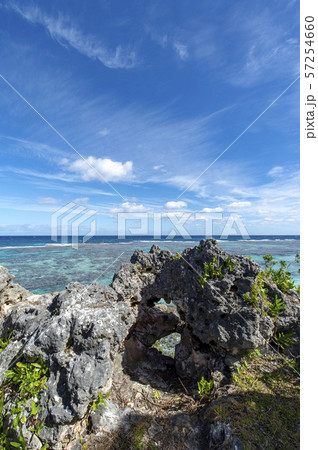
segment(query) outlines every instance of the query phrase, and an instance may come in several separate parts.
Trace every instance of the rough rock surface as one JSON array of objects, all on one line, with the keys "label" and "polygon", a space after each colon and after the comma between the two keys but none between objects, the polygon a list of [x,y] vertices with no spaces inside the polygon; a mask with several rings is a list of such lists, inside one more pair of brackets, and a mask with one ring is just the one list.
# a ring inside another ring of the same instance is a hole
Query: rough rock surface
[{"label": "rough rock surface", "polygon": [[[77,448],[78,440],[68,447],[62,443],[72,439],[89,413],[89,406],[97,397],[99,392],[108,392],[116,376],[123,370],[132,387],[136,381],[140,389],[141,383],[173,393],[193,386],[201,376],[221,382],[229,375],[231,366],[249,351],[256,348],[266,349],[276,331],[299,333],[299,298],[295,292],[282,293],[271,281],[265,280],[269,303],[276,297],[283,299],[284,308],[275,319],[268,314],[260,296],[257,308],[244,300],[244,294],[250,292],[261,269],[258,264],[244,257],[229,255],[218,246],[215,240],[211,239],[176,256],[154,245],[148,254],[140,250],[135,251],[129,263],[125,263],[115,275],[111,287],[95,283],[88,286],[72,283],[60,294],[33,295],[19,286],[12,283],[13,278],[4,267],[0,267],[0,305],[3,316],[0,322],[0,334],[2,338],[12,333],[10,344],[0,353],[0,382],[5,378],[4,373],[18,361],[35,361],[40,355],[50,370],[46,388],[40,396],[39,420],[44,420],[45,426],[40,432],[41,439],[49,443],[49,448]],[[219,422],[207,425],[198,417],[176,415],[170,418],[169,425],[187,448],[241,448],[238,440],[234,438],[228,426]],[[135,421],[131,408],[120,408],[110,401],[109,406],[90,416],[91,433],[109,432],[124,425],[128,429]],[[176,332],[181,334],[181,342],[176,346],[174,358],[162,355],[153,345],[157,340]],[[204,263],[212,263],[220,275],[209,276],[202,282]],[[157,304],[163,298],[168,304],[172,301],[176,308],[176,312],[167,312]],[[122,355],[120,365],[114,368],[118,355]],[[189,429],[185,437],[178,432],[182,429]],[[13,399],[4,404],[7,412]],[[203,434],[204,442],[198,436]]]},{"label": "rough rock surface", "polygon": [[[162,336],[162,328],[155,323],[163,320],[159,312],[149,314],[149,308],[154,311],[151,307],[162,298],[167,302],[173,301],[180,317],[178,322],[176,315],[174,320],[166,314],[166,335],[175,331],[181,332],[181,342],[176,346],[175,363],[177,373],[181,378],[197,379],[202,376],[211,376],[226,373],[227,361],[233,361],[255,348],[266,348],[276,331],[293,332],[298,336],[299,324],[299,298],[293,290],[286,294],[281,291],[271,281],[266,280],[264,286],[268,291],[269,302],[274,302],[275,295],[283,300],[284,308],[276,319],[267,314],[259,295],[259,308],[249,305],[243,295],[250,292],[257,276],[261,271],[259,264],[247,258],[239,256],[231,256],[220,248],[214,239],[200,242],[200,247],[185,250],[181,256],[175,257],[168,251],[153,246],[149,253],[138,250],[134,252],[130,264],[124,264],[114,278],[112,285],[121,299],[132,304],[139,303],[139,315],[135,326],[131,332],[128,342],[129,352],[133,352],[133,339],[136,355],[145,355],[154,341]],[[214,262],[217,269],[221,267],[222,277],[208,278],[203,287],[199,283],[200,277],[204,270],[204,262]],[[231,262],[236,264],[231,270],[228,261],[229,256]],[[153,331],[150,335],[147,329],[151,323]],[[148,313],[149,321],[145,324],[144,318]],[[147,343],[144,335],[150,336]]]},{"label": "rough rock surface", "polygon": [[17,303],[25,299],[29,296],[33,294],[18,284],[12,282],[15,277],[9,273],[6,267],[0,266],[0,318],[8,314],[11,308]]},{"label": "rough rock surface", "polygon": [[[40,420],[44,419],[47,426],[41,430],[41,437],[52,444],[60,441],[65,433],[70,431],[67,426],[82,418],[87,411],[89,404],[97,395],[100,390],[110,390],[113,365],[112,361],[134,321],[132,311],[126,303],[117,300],[116,292],[112,288],[96,283],[85,287],[76,282],[67,286],[66,291],[59,294],[52,300],[48,295],[41,296],[41,301],[34,302],[28,301],[20,302],[1,323],[1,334],[4,335],[8,329],[13,330],[12,340],[0,355],[0,375],[21,358],[30,362],[41,356],[48,367],[50,374],[47,383],[47,390],[44,390],[40,400],[42,406]],[[17,346],[17,342],[23,345]]]}]

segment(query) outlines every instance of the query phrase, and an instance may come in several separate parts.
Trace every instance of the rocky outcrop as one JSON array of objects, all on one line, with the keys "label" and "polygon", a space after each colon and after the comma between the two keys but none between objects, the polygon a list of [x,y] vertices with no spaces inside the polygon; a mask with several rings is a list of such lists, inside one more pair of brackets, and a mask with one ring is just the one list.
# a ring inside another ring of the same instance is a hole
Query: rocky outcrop
[{"label": "rocky outcrop", "polygon": [[12,282],[15,277],[9,273],[6,267],[0,266],[0,317],[7,315],[12,307],[17,303],[25,299],[29,296],[33,294],[18,284]]},{"label": "rocky outcrop", "polygon": [[[293,290],[286,294],[270,281],[265,279],[263,289],[267,290],[267,301],[271,304],[275,301],[275,297],[282,299],[284,307],[276,317],[268,313],[268,306],[262,298],[261,291],[257,295],[257,304],[253,305],[244,298],[250,293],[261,271],[259,264],[247,258],[239,256],[231,256],[220,248],[214,239],[201,242],[199,247],[185,250],[182,255],[175,257],[169,252],[154,245],[148,254],[138,250],[133,254],[130,264],[124,264],[114,278],[112,285],[121,299],[133,305],[139,303],[139,314],[136,323],[130,334],[128,342],[130,352],[132,352],[132,339],[137,353],[145,355],[155,340],[174,331],[181,332],[181,343],[176,347],[175,364],[177,373],[181,378],[196,379],[202,376],[223,377],[233,362],[255,348],[266,349],[276,331],[293,332],[297,338],[299,326],[299,298]],[[172,301],[176,306],[179,316],[173,318],[166,314],[164,319],[153,307],[163,297],[167,303]],[[163,335],[163,327],[155,324],[159,320],[167,325]],[[151,324],[152,333],[147,330]],[[144,320],[148,314],[149,320]]]},{"label": "rocky outcrop", "polygon": [[116,293],[112,288],[96,283],[86,286],[77,283],[73,283],[53,299],[47,295],[41,296],[36,303],[32,298],[17,305],[1,324],[1,334],[5,335],[8,329],[13,330],[10,344],[0,353],[0,371],[1,375],[18,360],[35,361],[40,355],[50,370],[46,388],[43,392],[40,399],[41,406],[39,420],[44,420],[47,426],[41,430],[41,438],[59,448],[58,442],[71,432],[74,423],[84,416],[92,399],[96,398],[100,391],[108,391],[111,387],[113,360],[135,319],[132,311],[126,303],[119,301]]},{"label": "rocky outcrop", "polygon": [[[252,349],[267,349],[276,331],[299,333],[299,297],[292,291],[283,294],[273,283],[265,279],[262,288],[267,290],[267,301],[257,292],[257,302],[249,302],[246,297],[253,289],[261,271],[259,264],[240,256],[231,256],[222,250],[212,238],[177,256],[154,245],[148,254],[138,250],[133,254],[130,263],[124,263],[114,277],[110,287],[96,283],[86,286],[72,282],[62,293],[36,296],[12,283],[13,278],[4,267],[0,267],[0,299],[4,317],[0,323],[1,337],[11,335],[10,343],[0,354],[0,380],[4,380],[6,371],[20,361],[33,361],[41,357],[49,369],[47,387],[39,397],[39,418],[46,426],[39,431],[40,439],[49,443],[49,448],[78,448],[73,446],[66,447],[63,442],[75,435],[82,420],[90,420],[90,433],[109,432],[124,422],[128,426],[135,421],[132,408],[121,409],[113,403],[94,415],[90,413],[90,406],[99,394],[110,390],[117,373],[123,369],[129,379],[174,393],[184,389],[189,393],[200,377],[213,378],[220,383],[226,380],[233,364]],[[216,423],[208,429],[198,418],[190,438],[195,442],[197,433],[205,433],[205,443],[190,448],[215,448],[226,443],[227,448],[240,448],[225,424]],[[153,346],[156,341],[175,332],[180,334],[181,339],[175,350],[174,358],[163,355]],[[278,296],[285,306],[277,315],[270,315],[268,307]],[[157,304],[162,299],[174,305],[174,312],[168,312]],[[6,399],[4,413],[10,409],[15,399]],[[114,367],[119,355],[121,363]],[[195,420],[185,417],[184,422]]]}]

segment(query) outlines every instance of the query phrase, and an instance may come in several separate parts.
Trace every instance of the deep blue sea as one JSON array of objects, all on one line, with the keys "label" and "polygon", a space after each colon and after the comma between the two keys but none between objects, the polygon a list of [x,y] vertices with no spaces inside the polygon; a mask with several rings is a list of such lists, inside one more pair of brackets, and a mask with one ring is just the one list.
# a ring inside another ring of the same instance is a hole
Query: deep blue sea
[{"label": "deep blue sea", "polygon": [[[148,252],[154,243],[174,253],[183,251],[184,248],[196,246],[203,237],[195,236],[190,241],[177,236],[172,240],[165,239],[155,240],[145,236],[132,236],[124,240],[120,240],[115,236],[96,236],[90,239],[87,243],[83,244],[83,239],[79,238],[80,243],[77,249],[71,246],[71,239],[68,240],[69,244],[64,244],[53,242],[50,236],[0,236],[0,261],[15,277],[15,281],[36,294],[63,290],[70,281],[77,281],[86,284],[97,280],[104,284],[110,284],[114,273],[119,269],[121,263],[129,261],[134,250],[138,248]],[[295,262],[295,256],[299,251],[300,243],[299,236],[253,236],[248,240],[235,236],[231,236],[226,240],[220,240],[215,236],[222,248],[232,254],[251,255],[254,260],[261,263],[263,254],[272,254],[276,260],[286,260],[289,270],[298,284],[299,281],[298,266]]]}]

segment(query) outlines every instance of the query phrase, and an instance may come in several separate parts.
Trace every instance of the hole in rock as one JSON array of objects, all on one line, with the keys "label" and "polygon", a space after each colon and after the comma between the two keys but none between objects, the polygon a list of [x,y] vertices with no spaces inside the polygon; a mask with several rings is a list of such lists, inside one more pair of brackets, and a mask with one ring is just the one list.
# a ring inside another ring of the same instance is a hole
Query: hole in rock
[{"label": "hole in rock", "polygon": [[[172,392],[180,392],[183,388],[177,375],[175,363],[175,348],[181,339],[180,333],[182,324],[175,304],[169,300],[168,304],[163,298],[155,298],[153,297],[148,300],[146,305],[140,307],[138,316],[125,342],[124,367],[126,373],[135,381],[145,384],[149,384],[154,388]],[[153,307],[149,307],[152,303]]]},{"label": "hole in rock", "polygon": [[181,337],[180,333],[174,332],[169,335],[162,338],[158,340],[153,344],[153,348],[155,348],[161,353],[166,356],[168,356],[172,358],[174,358],[175,354],[175,346],[180,343]]}]

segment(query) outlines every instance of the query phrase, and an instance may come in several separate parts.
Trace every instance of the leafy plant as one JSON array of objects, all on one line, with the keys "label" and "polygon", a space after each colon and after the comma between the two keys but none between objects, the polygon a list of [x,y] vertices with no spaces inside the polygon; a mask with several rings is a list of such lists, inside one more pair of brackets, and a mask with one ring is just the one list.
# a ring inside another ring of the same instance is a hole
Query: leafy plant
[{"label": "leafy plant", "polygon": [[0,353],[7,347],[10,342],[10,338],[4,338],[0,339]]},{"label": "leafy plant", "polygon": [[7,347],[10,342],[12,335],[12,331],[9,327],[8,329],[9,335],[6,337],[2,337],[4,338],[0,339],[0,353]]},{"label": "leafy plant", "polygon": [[[266,277],[274,282],[278,287],[280,289],[284,292],[286,292],[291,289],[295,289],[295,284],[292,278],[291,274],[287,269],[287,263],[283,260],[279,262],[274,260],[273,256],[267,254],[267,255],[263,256],[263,260],[265,261],[265,271]],[[278,263],[280,267],[278,269],[274,268]]]},{"label": "leafy plant", "polygon": [[222,272],[222,270],[223,264],[219,267],[217,267],[217,258],[218,257],[214,256],[213,261],[208,263],[204,261],[204,265],[203,272],[200,277],[198,281],[202,289],[203,289],[205,284],[208,279],[214,279],[218,278],[222,279],[224,276]]},{"label": "leafy plant", "polygon": [[181,254],[178,252],[176,252],[176,254],[173,258],[173,260],[180,259],[181,258]]},{"label": "leafy plant", "polygon": [[[299,265],[300,263],[300,254],[297,253],[295,256],[295,260]],[[300,269],[298,269],[299,274],[300,273]]]},{"label": "leafy plant", "polygon": [[230,256],[224,261],[225,266],[228,267],[229,267],[229,273],[232,273],[237,263],[236,262],[232,262]]},{"label": "leafy plant", "polygon": [[36,397],[44,386],[47,380],[48,369],[40,356],[39,362],[30,363],[26,363],[18,362],[14,369],[6,371],[5,373],[7,380],[7,382],[11,382],[18,390],[22,398],[25,397],[27,398]]},{"label": "leafy plant", "polygon": [[145,434],[145,429],[143,425],[142,424],[138,424],[135,428],[132,441],[132,445],[133,449],[140,449],[145,447],[142,444],[142,440]]},{"label": "leafy plant", "polygon": [[273,339],[274,343],[280,348],[284,350],[287,348],[295,342],[295,341],[294,337],[293,339],[294,333],[289,333],[279,332],[277,333],[276,333]]},{"label": "leafy plant", "polygon": [[278,298],[276,294],[275,296],[275,299],[273,303],[269,302],[267,304],[269,312],[269,315],[275,318],[275,320],[277,319],[277,315],[285,308],[285,306],[281,298]]},{"label": "leafy plant", "polygon": [[300,297],[300,285],[298,285],[295,289],[295,290],[299,297]]},{"label": "leafy plant", "polygon": [[[48,369],[41,357],[37,362],[24,363],[18,362],[13,369],[5,372],[6,378],[4,383],[16,397],[15,403],[5,415],[10,416],[12,420],[12,429],[19,429],[19,433],[18,442],[12,441],[8,436],[9,427],[4,429],[3,413],[4,397],[4,392],[0,400],[0,448],[7,449],[16,448],[25,449],[27,444],[23,435],[22,429],[22,425],[26,423],[25,408],[26,401],[33,398],[31,405],[30,417],[28,427],[30,432],[38,435],[40,429],[44,427],[44,420],[40,421],[36,418],[40,405],[37,405],[35,400],[42,389],[46,387]],[[46,443],[42,446],[42,450],[46,450]]]},{"label": "leafy plant", "polygon": [[100,394],[102,393],[100,391],[98,394],[98,399],[92,403],[91,408],[92,411],[98,411],[100,406],[103,404],[105,407],[106,409],[106,399],[110,394],[110,392],[109,392],[104,395]]},{"label": "leafy plant", "polygon": [[260,272],[256,277],[253,285],[250,292],[245,293],[243,296],[244,300],[245,300],[250,304],[256,307],[258,307],[259,301],[259,297],[264,300],[267,300],[267,289],[263,287],[265,282],[264,277],[264,272]]},{"label": "leafy plant", "polygon": [[201,380],[197,382],[198,388],[198,393],[200,397],[208,397],[211,393],[213,389],[214,384],[214,380],[212,378],[210,381],[204,380],[206,379],[202,376]]},{"label": "leafy plant", "polygon": [[161,397],[161,395],[159,391],[155,389],[153,391],[153,398],[156,399],[160,399]]}]

